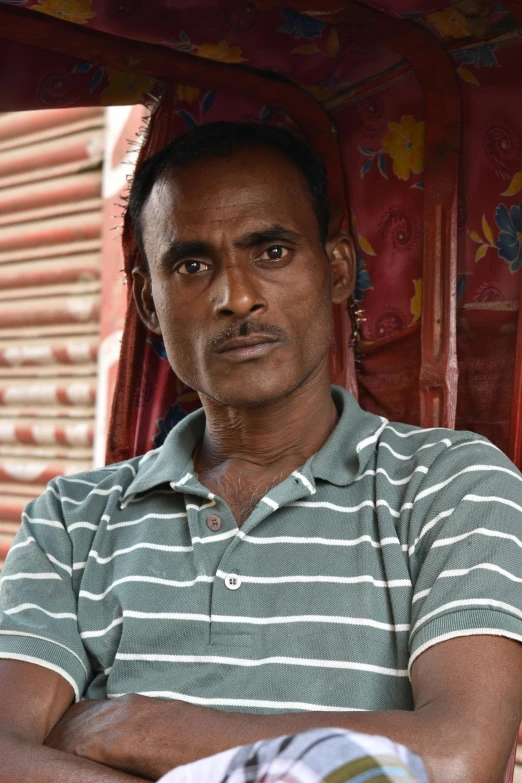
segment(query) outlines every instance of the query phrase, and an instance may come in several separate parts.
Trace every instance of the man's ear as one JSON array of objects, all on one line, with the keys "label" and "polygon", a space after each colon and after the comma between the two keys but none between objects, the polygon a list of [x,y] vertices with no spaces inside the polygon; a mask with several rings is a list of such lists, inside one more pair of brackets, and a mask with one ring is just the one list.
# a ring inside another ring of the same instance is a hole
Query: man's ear
[{"label": "man's ear", "polygon": [[356,256],[353,242],[351,238],[348,234],[343,233],[327,240],[326,247],[326,252],[330,263],[332,283],[332,300],[334,304],[339,304],[347,301],[353,292],[356,280]]},{"label": "man's ear", "polygon": [[144,267],[140,266],[136,266],[132,271],[133,280],[132,281],[134,301],[140,318],[147,328],[157,335],[161,335],[161,330],[155,308],[153,299],[150,275]]}]

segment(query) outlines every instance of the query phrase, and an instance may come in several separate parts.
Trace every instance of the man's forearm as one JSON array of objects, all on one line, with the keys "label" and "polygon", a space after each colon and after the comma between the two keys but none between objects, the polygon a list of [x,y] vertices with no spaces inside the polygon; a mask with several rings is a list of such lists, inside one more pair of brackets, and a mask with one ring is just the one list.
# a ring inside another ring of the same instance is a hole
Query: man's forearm
[{"label": "man's forearm", "polygon": [[2,735],[0,739],[0,783],[26,783],[30,781],[36,783],[82,783],[141,783],[145,778],[133,776],[88,760],[40,745],[15,735]]}]

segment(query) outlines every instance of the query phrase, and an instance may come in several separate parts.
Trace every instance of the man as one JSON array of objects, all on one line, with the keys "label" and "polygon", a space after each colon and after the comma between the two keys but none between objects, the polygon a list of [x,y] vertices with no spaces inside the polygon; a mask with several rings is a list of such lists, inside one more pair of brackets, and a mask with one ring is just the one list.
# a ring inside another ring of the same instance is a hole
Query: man
[{"label": "man", "polygon": [[329,385],[328,352],[332,329],[331,302],[345,303],[354,285],[354,251],[347,235],[329,236],[326,178],[321,162],[306,145],[277,129],[219,123],[194,130],[146,162],[135,176],[129,208],[144,263],[134,270],[134,295],[141,318],[163,340],[174,372],[199,393],[204,409],[180,422],[160,449],[130,461],[71,478],[57,478],[28,509],[2,575],[0,637],[0,783],[157,779],[169,770],[250,742],[332,728],[385,736],[422,757],[431,783],[500,782],[522,717],[522,476],[503,454],[483,438],[469,433],[412,428],[363,412],[348,393]]}]

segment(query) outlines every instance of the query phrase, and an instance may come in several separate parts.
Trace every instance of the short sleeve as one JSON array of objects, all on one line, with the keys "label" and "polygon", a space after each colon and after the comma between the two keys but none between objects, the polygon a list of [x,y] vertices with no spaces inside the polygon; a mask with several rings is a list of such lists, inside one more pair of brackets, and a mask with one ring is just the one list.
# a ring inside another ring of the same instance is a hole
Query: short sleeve
[{"label": "short sleeve", "polygon": [[79,633],[77,621],[77,601],[72,584],[73,557],[71,541],[64,522],[60,494],[53,482],[40,497],[28,504],[23,514],[22,524],[9,553],[0,579],[0,658],[20,660],[40,665],[61,674],[74,689],[75,699],[79,700],[91,676],[91,667]]},{"label": "short sleeve", "polygon": [[522,475],[503,453],[483,438],[467,434],[437,458],[412,502],[408,554],[414,590],[412,600],[409,667],[422,652],[437,643],[460,636],[481,635],[496,635],[522,641]]}]

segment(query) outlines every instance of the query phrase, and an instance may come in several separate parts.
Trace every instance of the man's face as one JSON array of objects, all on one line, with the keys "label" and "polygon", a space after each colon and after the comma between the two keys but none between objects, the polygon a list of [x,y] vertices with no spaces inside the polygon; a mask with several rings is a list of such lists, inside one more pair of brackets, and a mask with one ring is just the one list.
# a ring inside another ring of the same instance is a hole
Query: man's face
[{"label": "man's face", "polygon": [[157,181],[141,215],[143,242],[150,268],[150,284],[143,272],[134,275],[135,298],[143,318],[154,331],[162,334],[170,364],[182,382],[221,404],[236,407],[253,406],[285,397],[315,373],[328,372],[328,352],[332,327],[332,287],[331,266],[319,240],[317,220],[303,176],[292,164],[276,152],[262,147],[239,152],[231,158],[202,160]]}]

